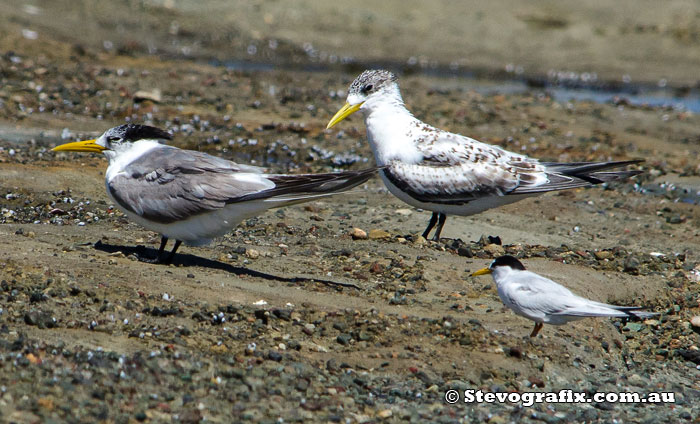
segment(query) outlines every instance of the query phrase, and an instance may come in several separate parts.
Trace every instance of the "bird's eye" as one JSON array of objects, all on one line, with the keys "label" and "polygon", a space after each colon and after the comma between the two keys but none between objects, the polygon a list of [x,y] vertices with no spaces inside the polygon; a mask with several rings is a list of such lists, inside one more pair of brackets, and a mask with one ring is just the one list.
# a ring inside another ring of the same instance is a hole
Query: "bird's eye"
[{"label": "bird's eye", "polygon": [[109,136],[108,138],[107,136],[107,141],[111,143],[112,142],[118,141],[120,138],[116,136]]},{"label": "bird's eye", "polygon": [[365,94],[366,93],[370,92],[374,88],[373,84],[370,83],[365,85],[362,90]]}]

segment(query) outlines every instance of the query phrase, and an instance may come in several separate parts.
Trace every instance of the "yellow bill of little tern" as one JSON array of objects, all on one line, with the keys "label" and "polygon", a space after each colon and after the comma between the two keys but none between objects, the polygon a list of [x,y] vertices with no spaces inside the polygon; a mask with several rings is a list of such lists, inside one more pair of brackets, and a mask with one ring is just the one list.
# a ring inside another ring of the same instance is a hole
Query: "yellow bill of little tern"
[{"label": "yellow bill of little tern", "polygon": [[549,279],[527,270],[519,260],[512,256],[504,255],[494,260],[489,267],[474,272],[472,276],[491,274],[496,285],[499,296],[503,303],[517,314],[535,322],[535,326],[529,337],[535,337],[545,324],[561,325],[568,322],[589,317],[649,318],[658,314],[641,310],[641,307],[630,307],[613,305],[590,300],[576,295],[565,287]]}]

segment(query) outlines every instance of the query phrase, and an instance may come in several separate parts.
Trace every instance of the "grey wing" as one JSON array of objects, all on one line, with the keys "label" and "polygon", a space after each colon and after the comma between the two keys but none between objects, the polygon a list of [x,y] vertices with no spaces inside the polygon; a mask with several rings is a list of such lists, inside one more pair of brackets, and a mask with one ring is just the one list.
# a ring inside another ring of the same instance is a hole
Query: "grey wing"
[{"label": "grey wing", "polygon": [[555,314],[559,314],[566,310],[574,304],[577,296],[565,287],[549,279],[529,271],[522,274],[523,280],[516,283],[508,284],[502,291],[507,300],[521,310],[526,311],[531,315],[545,316]]},{"label": "grey wing", "polygon": [[508,151],[464,136],[435,129],[429,127],[419,139],[418,147],[422,154],[422,161],[412,164],[395,161],[383,172],[391,182],[418,200],[427,202],[451,204],[461,204],[487,196],[533,194],[588,186],[639,174],[639,171],[622,171],[606,172],[606,170],[642,162],[638,160],[616,162],[556,163],[541,163],[535,159]]},{"label": "grey wing", "polygon": [[151,151],[126,167],[124,171],[110,180],[107,185],[111,195],[123,208],[152,221],[168,223],[180,220],[234,203],[257,200],[269,200],[276,203],[268,207],[281,206],[309,200],[347,190],[368,180],[377,172],[377,168],[324,174],[278,175],[262,174],[260,168],[242,165],[202,153],[171,148],[164,148]]},{"label": "grey wing", "polygon": [[544,168],[536,160],[511,153],[497,147],[488,145],[467,137],[438,130],[434,130],[419,139],[418,147],[423,159],[416,163],[409,163],[398,161],[391,162],[382,172],[392,183],[419,201],[449,204],[460,204],[488,196],[501,196],[513,193],[519,187],[545,184],[547,180]]},{"label": "grey wing", "polygon": [[164,147],[149,152],[127,166],[124,171],[108,181],[107,188],[115,201],[127,210],[152,221],[168,223],[187,218],[197,214],[221,208],[234,199],[272,188],[276,185],[264,176],[259,168],[244,166],[199,152]]},{"label": "grey wing", "polygon": [[580,297],[573,301],[566,309],[554,315],[574,316],[579,317],[628,317],[647,318],[658,315],[652,312],[642,311],[640,307],[628,307],[612,305],[599,302]]}]

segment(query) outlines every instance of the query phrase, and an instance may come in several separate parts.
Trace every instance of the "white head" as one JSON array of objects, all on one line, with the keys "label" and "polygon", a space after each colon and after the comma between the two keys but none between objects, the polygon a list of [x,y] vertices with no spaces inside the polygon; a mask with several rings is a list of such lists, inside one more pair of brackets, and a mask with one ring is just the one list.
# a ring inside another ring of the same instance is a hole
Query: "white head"
[{"label": "white head", "polygon": [[360,110],[367,115],[377,108],[383,106],[399,106],[403,107],[403,102],[397,81],[397,77],[391,72],[384,70],[367,70],[358,76],[352,83],[349,88],[345,106],[338,111],[326,127],[330,128],[356,111]]},{"label": "white head", "polygon": [[101,152],[111,160],[119,153],[131,149],[134,143],[140,141],[149,140],[160,143],[173,139],[171,134],[165,131],[155,127],[143,125],[129,124],[124,124],[108,130],[96,139],[74,142],[58,146],[52,150],[57,151]]}]

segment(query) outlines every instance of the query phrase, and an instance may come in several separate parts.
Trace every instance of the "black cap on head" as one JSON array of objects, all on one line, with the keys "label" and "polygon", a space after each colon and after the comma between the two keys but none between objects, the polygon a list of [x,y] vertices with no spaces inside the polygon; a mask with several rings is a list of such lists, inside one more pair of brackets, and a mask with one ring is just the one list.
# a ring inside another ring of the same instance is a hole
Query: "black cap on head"
[{"label": "black cap on head", "polygon": [[124,141],[132,142],[145,139],[160,139],[171,140],[172,136],[170,133],[155,127],[145,125],[131,124],[124,124],[108,130],[105,134],[108,137],[116,137]]},{"label": "black cap on head", "polygon": [[491,269],[501,266],[507,266],[513,269],[521,270],[525,270],[524,266],[519,260],[512,256],[508,255],[503,256],[499,257],[494,260],[489,267]]}]

